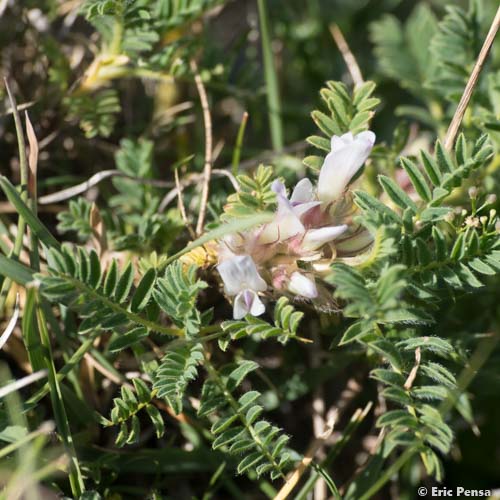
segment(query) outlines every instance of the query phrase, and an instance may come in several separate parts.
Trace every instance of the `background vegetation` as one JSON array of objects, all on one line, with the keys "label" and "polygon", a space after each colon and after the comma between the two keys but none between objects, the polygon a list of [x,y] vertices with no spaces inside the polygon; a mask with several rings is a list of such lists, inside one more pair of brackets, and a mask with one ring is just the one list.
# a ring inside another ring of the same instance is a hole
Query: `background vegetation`
[{"label": "background vegetation", "polygon": [[[74,498],[274,498],[283,487],[294,487],[288,498],[416,498],[419,485],[493,489],[500,485],[500,350],[498,343],[500,246],[496,216],[500,158],[500,40],[494,43],[452,148],[446,141],[446,133],[496,11],[497,1],[285,0],[8,0],[0,2],[0,72],[7,82],[0,86],[0,185],[5,196],[0,203],[1,346],[0,480],[5,498],[51,498],[58,494]],[[264,317],[233,321],[215,270],[214,238],[263,222],[276,203],[269,184],[279,175],[290,186],[305,175],[315,177],[325,154],[325,137],[369,128],[377,133],[377,144],[355,188],[359,220],[375,237],[375,245],[363,259],[334,263],[326,281],[336,306],[328,310],[276,296]],[[362,71],[358,76],[339,48],[339,27]],[[208,203],[204,205],[204,173],[213,164]]]}]

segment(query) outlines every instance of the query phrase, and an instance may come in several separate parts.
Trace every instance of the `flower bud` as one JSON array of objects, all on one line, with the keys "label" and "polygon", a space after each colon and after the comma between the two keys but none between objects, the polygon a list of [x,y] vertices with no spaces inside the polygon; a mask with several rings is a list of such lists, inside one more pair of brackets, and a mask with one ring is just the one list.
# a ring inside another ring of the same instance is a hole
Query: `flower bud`
[{"label": "flower bud", "polygon": [[314,299],[318,296],[318,292],[314,280],[307,277],[303,274],[299,272],[293,272],[290,278],[288,286],[288,290],[293,293],[300,296],[310,299]]}]

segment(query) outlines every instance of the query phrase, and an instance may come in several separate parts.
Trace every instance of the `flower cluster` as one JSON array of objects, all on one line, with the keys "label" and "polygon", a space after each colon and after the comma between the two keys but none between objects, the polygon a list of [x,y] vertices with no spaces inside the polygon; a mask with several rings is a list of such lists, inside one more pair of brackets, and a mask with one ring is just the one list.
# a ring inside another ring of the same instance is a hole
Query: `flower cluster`
[{"label": "flower cluster", "polygon": [[332,260],[339,256],[353,256],[367,249],[372,241],[370,234],[363,228],[352,223],[353,205],[347,187],[368,157],[375,142],[375,134],[368,130],[355,136],[351,133],[331,137],[331,152],[325,157],[316,188],[307,177],[297,183],[289,198],[282,182],[276,179],[272,186],[277,198],[277,210],[272,221],[253,230],[228,236],[220,242],[218,271],[224,283],[224,290],[227,296],[234,297],[233,318],[240,319],[249,314],[256,316],[263,314],[265,308],[260,296],[266,292],[289,293],[306,300],[317,299],[321,292],[321,286],[316,279],[329,269]]}]

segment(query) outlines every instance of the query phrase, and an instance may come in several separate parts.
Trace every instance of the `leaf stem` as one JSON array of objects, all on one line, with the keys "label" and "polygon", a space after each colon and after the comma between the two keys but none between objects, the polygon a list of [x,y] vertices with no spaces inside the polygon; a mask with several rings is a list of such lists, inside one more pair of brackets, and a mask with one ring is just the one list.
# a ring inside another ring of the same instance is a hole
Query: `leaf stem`
[{"label": "leaf stem", "polygon": [[115,312],[125,315],[130,321],[141,325],[151,330],[156,332],[180,337],[184,335],[183,331],[180,329],[167,327],[144,318],[137,314],[130,311],[99,293],[85,284],[78,280],[69,276],[62,274],[58,274],[61,278],[65,279],[82,292],[89,295],[98,300]]}]

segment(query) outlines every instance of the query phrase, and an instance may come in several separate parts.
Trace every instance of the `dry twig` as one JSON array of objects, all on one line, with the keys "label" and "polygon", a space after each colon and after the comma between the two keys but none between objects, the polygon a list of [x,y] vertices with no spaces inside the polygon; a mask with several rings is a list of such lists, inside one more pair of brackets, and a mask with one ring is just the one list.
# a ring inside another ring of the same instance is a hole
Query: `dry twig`
[{"label": "dry twig", "polygon": [[60,191],[43,196],[38,199],[38,203],[43,205],[55,203],[66,200],[83,193],[87,191],[104,180],[111,177],[120,177],[132,180],[138,183],[150,185],[157,187],[172,187],[173,183],[169,181],[165,181],[153,179],[145,179],[128,175],[118,170],[112,169],[110,170],[103,170],[91,176],[90,178],[83,182]]},{"label": "dry twig", "polygon": [[202,108],[205,131],[205,151],[204,174],[201,199],[200,211],[196,227],[196,234],[199,235],[202,233],[207,209],[209,192],[209,187],[212,169],[212,145],[213,141],[212,132],[212,123],[206,91],[204,86],[195,61],[191,59],[191,67],[195,75],[195,82],[200,99]]},{"label": "dry twig", "polygon": [[447,132],[444,141],[444,146],[446,150],[450,150],[453,146],[461,123],[475,87],[478,81],[479,76],[500,26],[500,7],[499,7],[484,42],[468,81]]},{"label": "dry twig", "polygon": [[356,86],[363,84],[364,80],[359,66],[353,54],[350,49],[348,44],[341,31],[337,24],[332,24],[329,29],[332,36],[346,64],[348,70],[353,81]]},{"label": "dry twig", "polygon": [[404,387],[406,390],[410,390],[416,377],[421,360],[421,352],[420,347],[417,347],[415,351],[415,363],[405,382]]},{"label": "dry twig", "polygon": [[[162,200],[158,208],[158,213],[163,212],[166,208],[177,196],[177,187],[175,187],[170,191],[168,192]],[[228,178],[232,184],[235,190],[239,189],[238,183],[235,177],[229,171],[221,169],[212,169],[212,175],[223,176]],[[180,182],[180,187],[183,189],[188,186],[197,183],[202,178],[204,174],[195,173],[188,176]]]},{"label": "dry twig", "polygon": [[318,438],[313,441],[299,465],[287,480],[274,499],[275,500],[285,500],[289,495],[297,484],[301,477],[313,460],[318,450],[322,447],[329,438],[332,433],[335,424],[336,412],[332,412],[331,416],[324,428],[323,432]]}]

